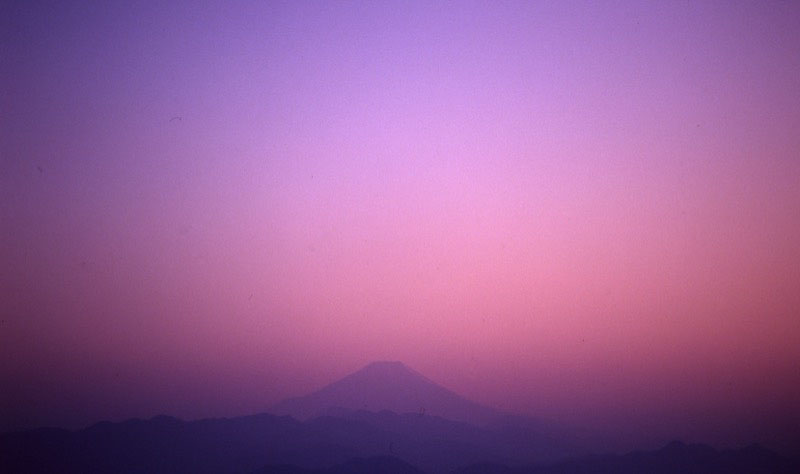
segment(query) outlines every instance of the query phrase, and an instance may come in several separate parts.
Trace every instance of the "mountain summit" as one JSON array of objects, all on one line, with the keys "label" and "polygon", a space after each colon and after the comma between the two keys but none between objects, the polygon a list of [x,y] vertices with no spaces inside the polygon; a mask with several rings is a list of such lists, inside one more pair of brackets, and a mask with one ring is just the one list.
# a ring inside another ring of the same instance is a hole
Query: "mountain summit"
[{"label": "mountain summit", "polygon": [[363,410],[375,412],[389,410],[398,413],[413,413],[436,416],[453,420],[483,425],[501,418],[502,412],[474,403],[437,384],[399,361],[378,361],[369,364],[360,370],[345,377],[309,395],[288,399],[275,405],[270,412],[281,415],[290,415],[301,420],[334,412],[338,410]]}]

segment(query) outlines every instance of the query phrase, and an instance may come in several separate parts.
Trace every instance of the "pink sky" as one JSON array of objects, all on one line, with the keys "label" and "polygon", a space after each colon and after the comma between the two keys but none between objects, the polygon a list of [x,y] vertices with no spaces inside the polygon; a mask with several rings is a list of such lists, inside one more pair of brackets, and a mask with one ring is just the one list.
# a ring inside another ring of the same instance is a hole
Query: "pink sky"
[{"label": "pink sky", "polygon": [[210,6],[41,4],[8,2],[0,9],[0,266],[0,430],[46,424],[82,426],[98,420],[167,413],[188,418],[254,413],[287,396],[303,394],[377,359],[399,360],[466,397],[491,405],[630,434],[714,442],[764,442],[778,445],[800,440],[800,60],[800,9],[796,3],[678,2],[235,3]]}]

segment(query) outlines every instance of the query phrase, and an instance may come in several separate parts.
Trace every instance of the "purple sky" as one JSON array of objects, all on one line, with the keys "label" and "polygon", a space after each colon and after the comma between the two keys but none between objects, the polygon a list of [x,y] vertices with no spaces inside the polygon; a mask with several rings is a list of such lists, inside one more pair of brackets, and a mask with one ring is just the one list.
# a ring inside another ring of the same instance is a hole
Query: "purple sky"
[{"label": "purple sky", "polygon": [[0,430],[45,425],[83,426],[95,421],[166,413],[189,418],[253,413],[287,396],[309,392],[376,359],[400,360],[453,390],[482,403],[611,431],[632,440],[646,436],[729,443],[757,441],[784,447],[800,439],[800,66],[800,5],[796,2],[286,2],[225,2],[200,7],[196,2],[24,2],[2,2],[0,18]]}]

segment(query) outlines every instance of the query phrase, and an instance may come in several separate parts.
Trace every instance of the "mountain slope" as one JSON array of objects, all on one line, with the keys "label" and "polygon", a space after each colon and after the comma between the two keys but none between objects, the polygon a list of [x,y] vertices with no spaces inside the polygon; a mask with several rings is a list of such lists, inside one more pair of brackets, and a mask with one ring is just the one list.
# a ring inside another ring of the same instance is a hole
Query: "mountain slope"
[{"label": "mountain slope", "polygon": [[595,455],[572,459],[548,466],[512,467],[495,464],[477,464],[456,470],[453,474],[640,474],[644,473],[651,474],[787,474],[800,472],[800,464],[757,445],[739,449],[719,451],[705,445],[689,445],[675,441],[656,451],[645,452],[639,451],[621,455]]},{"label": "mountain slope", "polygon": [[661,450],[620,455],[586,456],[547,465],[535,460],[536,443],[527,438],[513,439],[490,429],[425,415],[359,411],[344,417],[323,416],[302,423],[287,416],[259,415],[226,419],[210,419],[186,422],[166,416],[116,423],[102,422],[80,431],[45,429],[0,435],[0,472],[29,473],[177,473],[210,474],[241,473],[257,471],[290,473],[413,472],[418,468],[430,473],[448,473],[462,466],[472,466],[459,471],[465,474],[569,474],[700,473],[709,474],[770,473],[776,474],[800,472],[800,464],[758,446],[730,451],[717,451],[707,446],[672,443]]},{"label": "mountain slope", "polygon": [[331,466],[362,454],[357,448],[343,445],[327,433],[312,429],[289,417],[277,417],[265,414],[227,419],[210,419],[187,422],[164,416],[146,420],[134,419],[119,423],[102,422],[85,429],[76,431],[46,429],[0,435],[0,472],[31,473],[190,473],[201,474],[206,473],[247,472],[268,464],[290,464],[312,468]]},{"label": "mountain slope", "polygon": [[279,415],[290,415],[301,420],[332,413],[336,413],[336,409],[378,411],[387,410],[399,413],[415,413],[433,415],[452,420],[482,425],[494,422],[505,417],[503,413],[470,401],[445,388],[438,385],[400,362],[381,361],[372,363],[358,371],[311,394],[286,400],[272,407],[269,411]]},{"label": "mountain slope", "polygon": [[498,433],[476,426],[425,415],[411,414],[400,415],[386,411],[377,413],[360,411],[345,417],[324,416],[301,422],[289,417],[261,415],[234,418],[187,421],[161,416],[148,420],[130,420],[119,423],[102,422],[82,430],[74,431],[49,429],[0,435],[0,472],[31,473],[61,472],[66,473],[191,473],[200,474],[248,472],[267,465],[277,469],[326,469],[356,457],[393,456],[431,473],[448,472],[461,466],[479,462],[508,463],[532,462],[540,459],[529,449],[514,450],[524,442],[506,444]]},{"label": "mountain slope", "polygon": [[253,474],[372,474],[376,473],[387,474],[422,474],[423,472],[411,465],[395,457],[387,456],[377,456],[368,458],[354,458],[344,463],[325,469],[310,470],[288,465],[267,466],[254,472]]},{"label": "mountain slope", "polygon": [[[377,362],[313,394],[284,402],[274,411],[290,414],[305,420],[267,414],[225,419],[211,419],[186,422],[166,416],[118,423],[102,422],[83,430],[38,430],[0,436],[0,472],[120,472],[129,473],[182,472],[205,473],[244,472],[264,466],[294,465],[301,469],[323,469],[356,457],[394,456],[430,472],[445,472],[464,465],[480,462],[507,463],[525,463],[553,461],[576,453],[562,441],[537,428],[536,421],[521,417],[513,417],[469,401],[438,385],[399,362]],[[321,412],[326,415],[309,418],[312,414]]]}]

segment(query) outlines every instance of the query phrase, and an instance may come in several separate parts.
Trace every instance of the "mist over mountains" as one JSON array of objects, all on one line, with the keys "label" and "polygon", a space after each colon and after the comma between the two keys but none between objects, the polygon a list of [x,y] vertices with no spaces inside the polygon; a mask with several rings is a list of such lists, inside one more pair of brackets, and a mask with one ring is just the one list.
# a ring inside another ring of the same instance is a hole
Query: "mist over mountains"
[{"label": "mist over mountains", "polygon": [[0,469],[4,472],[37,473],[49,472],[194,473],[344,473],[379,472],[396,473],[429,472],[487,473],[680,472],[791,472],[798,464],[760,447],[720,452],[706,446],[689,446],[676,442],[656,452],[633,453],[627,455],[587,456],[588,451],[551,424],[527,417],[512,415],[471,402],[440,386],[400,362],[376,362],[307,396],[289,399],[274,406],[272,412],[242,417],[184,421],[164,415],[147,420],[134,419],[119,423],[101,422],[79,431],[48,428],[0,435]]},{"label": "mist over mountains", "polygon": [[[250,473],[262,470],[325,472],[452,472],[459,469],[680,472],[781,469],[768,450],[790,459],[800,452],[800,114],[800,2],[337,1],[121,1],[9,0],[0,2],[0,366],[0,472]],[[713,447],[684,458],[671,440]]]}]

